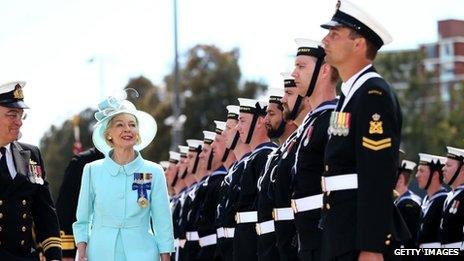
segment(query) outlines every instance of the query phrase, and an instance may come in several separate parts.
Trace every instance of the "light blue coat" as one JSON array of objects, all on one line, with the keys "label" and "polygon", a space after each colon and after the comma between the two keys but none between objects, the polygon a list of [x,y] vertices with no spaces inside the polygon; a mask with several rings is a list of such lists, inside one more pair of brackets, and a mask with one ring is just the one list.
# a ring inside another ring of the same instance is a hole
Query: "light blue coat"
[{"label": "light blue coat", "polygon": [[[87,253],[89,261],[110,260],[115,260],[115,252],[124,251],[127,260],[146,261],[158,260],[160,253],[174,252],[173,229],[165,178],[162,168],[158,164],[144,160],[138,152],[137,158],[125,165],[118,165],[109,157],[85,165],[83,172],[76,216],[78,220],[72,225],[76,244],[80,242],[87,242]],[[137,190],[132,190],[132,185],[134,181],[134,173],[152,173],[152,188],[146,192],[150,202],[147,208],[141,208],[138,203],[138,195]],[[150,231],[150,216],[153,221],[154,235]],[[124,249],[115,249],[117,245],[122,245]]]}]

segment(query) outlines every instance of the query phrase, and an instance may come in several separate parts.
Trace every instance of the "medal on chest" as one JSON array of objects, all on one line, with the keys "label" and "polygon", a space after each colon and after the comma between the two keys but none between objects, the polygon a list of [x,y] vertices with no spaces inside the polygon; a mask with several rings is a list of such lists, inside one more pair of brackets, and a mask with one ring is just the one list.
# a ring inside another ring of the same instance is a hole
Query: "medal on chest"
[{"label": "medal on chest", "polygon": [[32,160],[30,160],[29,163],[29,171],[30,173],[29,178],[31,182],[42,185],[44,184],[44,181],[42,177],[42,170],[40,165],[38,165],[38,163]]},{"label": "medal on chest", "polygon": [[351,113],[345,112],[332,111],[330,119],[330,124],[328,129],[328,133],[329,135],[340,136],[348,136],[350,128],[351,118]]},{"label": "medal on chest", "polygon": [[152,174],[150,173],[134,173],[134,181],[132,185],[132,190],[136,190],[137,192],[138,197],[137,201],[138,205],[142,208],[146,208],[149,204],[148,195],[147,190],[151,190],[152,178]]}]

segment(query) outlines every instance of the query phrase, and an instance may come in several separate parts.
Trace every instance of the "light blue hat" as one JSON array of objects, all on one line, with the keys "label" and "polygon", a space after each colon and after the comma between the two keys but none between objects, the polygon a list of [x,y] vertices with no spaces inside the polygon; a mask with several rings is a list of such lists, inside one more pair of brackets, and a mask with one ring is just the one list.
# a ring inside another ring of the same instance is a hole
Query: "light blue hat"
[{"label": "light blue hat", "polygon": [[127,113],[135,116],[137,120],[140,140],[140,143],[134,146],[134,150],[141,151],[153,141],[157,131],[157,125],[155,119],[150,114],[136,109],[133,103],[127,100],[119,100],[111,96],[105,100],[98,104],[98,111],[94,114],[97,121],[92,136],[93,143],[98,150],[107,155],[110,151],[112,149],[106,141],[104,133],[110,120],[116,115],[122,113]]}]

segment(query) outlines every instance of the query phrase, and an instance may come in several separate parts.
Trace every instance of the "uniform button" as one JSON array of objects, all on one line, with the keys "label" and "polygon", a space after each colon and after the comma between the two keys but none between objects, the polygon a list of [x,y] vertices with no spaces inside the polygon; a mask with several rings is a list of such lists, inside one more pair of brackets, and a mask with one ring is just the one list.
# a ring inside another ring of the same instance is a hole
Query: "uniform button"
[{"label": "uniform button", "polygon": [[392,234],[388,234],[387,237],[387,239],[390,239],[392,236]]},{"label": "uniform button", "polygon": [[25,242],[25,240],[21,240],[20,244],[24,246]]},{"label": "uniform button", "polygon": [[328,171],[329,170],[329,166],[327,165],[325,165],[325,171]]},{"label": "uniform button", "polygon": [[26,231],[26,227],[24,226],[20,229],[24,232]]},{"label": "uniform button", "polygon": [[0,227],[0,231],[2,231],[2,227]]},{"label": "uniform button", "polygon": [[0,200],[0,206],[3,205],[3,200]]},{"label": "uniform button", "polygon": [[22,205],[24,205],[25,206],[27,202],[26,200],[22,200]]},{"label": "uniform button", "polygon": [[0,219],[4,218],[3,217],[3,213],[0,213]]},{"label": "uniform button", "polygon": [[24,213],[22,216],[23,219],[26,219],[27,218],[27,214]]},{"label": "uniform button", "polygon": [[328,211],[331,207],[329,203],[328,202],[325,206],[327,210],[328,208]]},{"label": "uniform button", "polygon": [[386,240],[385,242],[385,246],[386,244],[387,246],[390,245],[391,241],[390,240]]}]

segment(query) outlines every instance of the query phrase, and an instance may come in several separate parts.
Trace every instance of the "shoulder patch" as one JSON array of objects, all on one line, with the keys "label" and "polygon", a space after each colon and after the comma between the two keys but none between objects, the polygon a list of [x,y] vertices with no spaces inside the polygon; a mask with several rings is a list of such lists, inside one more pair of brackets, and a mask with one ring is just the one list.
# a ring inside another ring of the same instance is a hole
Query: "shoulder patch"
[{"label": "shoulder patch", "polygon": [[380,90],[374,89],[373,90],[369,90],[368,93],[370,95],[381,95],[384,93]]},{"label": "shoulder patch", "polygon": [[386,138],[379,140],[373,140],[366,137],[362,137],[362,146],[368,149],[370,149],[376,151],[377,151],[391,147],[391,138]]}]

